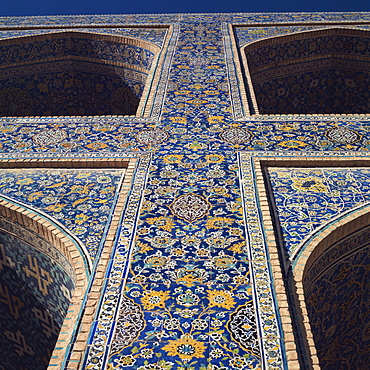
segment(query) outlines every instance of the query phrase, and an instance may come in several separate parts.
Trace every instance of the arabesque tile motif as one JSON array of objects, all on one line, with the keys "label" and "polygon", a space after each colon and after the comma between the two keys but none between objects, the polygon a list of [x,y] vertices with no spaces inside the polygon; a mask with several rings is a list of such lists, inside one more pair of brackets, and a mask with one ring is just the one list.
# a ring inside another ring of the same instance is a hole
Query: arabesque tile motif
[{"label": "arabesque tile motif", "polygon": [[[83,320],[76,323],[72,341],[57,360],[61,369],[162,370],[288,369],[293,364],[309,369],[310,355],[289,329],[288,300],[283,307],[277,297],[284,290],[284,282],[275,279],[278,254],[268,247],[267,241],[271,234],[282,237],[277,246],[293,260],[304,239],[318,228],[340,215],[368,202],[368,165],[362,163],[361,168],[334,168],[336,159],[355,160],[358,155],[366,162],[370,145],[370,122],[367,114],[349,115],[253,115],[252,97],[242,75],[240,49],[249,43],[271,37],[334,27],[368,30],[370,13],[281,13],[237,14],[166,14],[0,18],[0,37],[1,41],[18,37],[70,31],[122,36],[151,43],[161,49],[152,74],[140,91],[152,106],[145,115],[113,116],[109,113],[98,116],[59,116],[51,112],[49,117],[0,117],[0,161],[24,161],[24,169],[0,169],[0,196],[42,214],[81,240],[94,262],[90,284],[101,280],[88,333],[82,332]],[[129,187],[115,235],[109,233],[121,186],[125,180]],[[29,161],[58,160],[70,163],[71,168],[26,168]],[[125,170],[116,168],[114,160],[136,158],[137,164],[131,179],[125,176]],[[104,274],[99,269],[104,241],[113,239],[113,247]],[[145,64],[153,56],[142,50],[131,48],[120,51],[137,53],[135,61]],[[287,164],[255,166],[259,157],[280,159]],[[272,203],[268,210],[260,208],[262,189]],[[300,158],[309,158],[316,163],[306,169],[296,165]],[[97,293],[92,289],[82,294],[85,303]],[[107,160],[107,168],[90,165],[95,160]],[[319,162],[326,157],[333,161],[333,169]],[[276,228],[266,222],[266,214],[273,216]],[[7,86],[0,85],[0,96]],[[87,304],[84,314],[92,308]]]}]

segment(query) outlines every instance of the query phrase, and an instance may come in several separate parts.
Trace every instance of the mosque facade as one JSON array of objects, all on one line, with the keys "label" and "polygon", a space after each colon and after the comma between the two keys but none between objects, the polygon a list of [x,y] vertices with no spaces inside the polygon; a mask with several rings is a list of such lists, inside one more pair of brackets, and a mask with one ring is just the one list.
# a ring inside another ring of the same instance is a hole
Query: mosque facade
[{"label": "mosque facade", "polygon": [[40,370],[44,369],[99,370],[352,369],[366,369],[370,361],[370,296],[369,292],[370,182],[370,13],[234,13],[230,14],[171,14],[13,17],[0,18],[0,307],[1,317],[0,370]]}]

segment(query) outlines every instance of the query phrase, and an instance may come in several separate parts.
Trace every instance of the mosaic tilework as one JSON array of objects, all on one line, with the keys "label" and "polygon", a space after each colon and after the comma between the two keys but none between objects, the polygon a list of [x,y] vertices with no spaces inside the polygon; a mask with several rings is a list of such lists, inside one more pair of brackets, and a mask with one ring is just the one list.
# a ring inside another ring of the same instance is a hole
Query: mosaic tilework
[{"label": "mosaic tilework", "polygon": [[[238,26],[234,27],[235,36],[239,47],[242,47],[251,42],[256,41],[261,39],[301,32],[313,30],[332,28],[338,28],[338,26],[331,26],[330,24],[326,24],[324,27],[316,26],[280,26],[258,27],[248,27]],[[341,25],[340,28],[359,29],[363,29],[368,30],[370,27],[366,25],[356,26],[349,26]]]},{"label": "mosaic tilework", "polygon": [[134,45],[127,44],[125,40],[119,42],[105,39],[97,39],[95,34],[88,34],[80,32],[61,32],[54,34],[42,35],[37,38],[15,39],[9,46],[9,40],[4,44],[0,46],[0,61],[1,65],[0,74],[0,116],[30,116],[107,115],[112,114],[131,115],[135,114],[155,55],[153,51]]},{"label": "mosaic tilework", "polygon": [[370,170],[366,168],[338,169],[334,168],[326,168],[322,169],[316,168],[275,168],[271,167],[267,169],[273,196],[286,250],[290,258],[294,257],[302,241],[315,230],[342,213],[364,204],[370,201],[369,188]]},{"label": "mosaic tilework", "polygon": [[250,74],[260,114],[271,114],[352,113],[367,113],[369,109],[367,102],[369,93],[367,89],[369,76],[368,41],[368,35],[364,32],[336,28],[331,30],[310,33],[303,33],[293,36],[281,39],[273,45],[268,45],[257,43],[251,45],[245,49]]},{"label": "mosaic tilework", "polygon": [[[112,29],[106,28],[79,28],[78,32],[96,33],[110,35],[116,35],[128,37],[132,37],[153,43],[159,47],[163,47],[164,40],[167,30],[166,28],[116,28]],[[9,31],[2,31],[0,34],[0,39],[20,37],[21,36],[27,36],[51,33],[65,32],[68,31],[75,31],[77,30],[69,29],[60,30],[52,29],[39,29],[37,30],[27,30],[17,31],[13,30]]]},{"label": "mosaic tilework", "polygon": [[0,235],[0,306],[2,335],[0,337],[0,360],[3,367],[16,370],[28,368],[37,369],[46,368],[70,301],[74,288],[74,282],[62,267],[38,249],[18,238],[1,230]]},{"label": "mosaic tilework", "polygon": [[[58,116],[85,115],[125,114],[134,115],[138,107],[140,97],[143,91],[147,75],[136,71],[131,71],[131,80],[122,83],[122,76],[127,75],[126,69],[94,63],[87,63],[71,61],[61,61],[57,63],[46,63],[34,65],[32,69],[28,66],[24,68],[20,67],[13,68],[15,75],[23,75],[22,78],[13,79],[5,79],[1,80],[0,101],[0,114],[10,116],[29,116],[52,115]],[[45,68],[50,73],[39,73],[40,67]],[[24,76],[26,68],[28,75]]]},{"label": "mosaic tilework", "polygon": [[[205,368],[209,367],[258,368],[267,365],[279,367],[283,363],[279,333],[272,301],[268,268],[265,263],[259,266],[260,280],[256,286],[247,278],[249,269],[249,251],[246,246],[238,169],[235,154],[226,152],[222,155],[207,151],[208,127],[224,118],[211,116],[220,110],[217,104],[223,104],[225,117],[230,117],[228,91],[223,85],[227,78],[224,60],[219,55],[222,45],[222,33],[204,24],[184,25],[178,41],[178,48],[174,56],[161,127],[165,130],[171,122],[173,136],[178,140],[167,140],[156,150],[160,157],[154,158],[148,177],[146,193],[140,215],[138,232],[125,285],[114,279],[114,290],[123,290],[114,336],[102,334],[107,319],[101,316],[91,338],[91,348],[85,363],[86,368],[99,369],[107,362],[111,368],[120,368],[126,364],[132,368],[149,368],[157,364],[179,369],[185,367]],[[263,336],[258,333],[260,324],[255,315],[255,290],[259,292],[265,312],[262,316]],[[101,353],[105,345],[111,343],[111,353],[108,361]],[[113,306],[118,300],[111,299],[105,303],[110,315]],[[179,82],[194,82],[183,91],[179,86]],[[190,204],[196,207],[196,212],[188,212]],[[196,140],[186,133],[197,132]],[[180,317],[185,308],[188,317]],[[214,86],[215,82],[221,85],[217,90]],[[248,325],[241,324],[248,318]],[[115,269],[115,277],[121,276]]]},{"label": "mosaic tilework", "polygon": [[7,45],[0,45],[0,62],[2,66],[7,68],[16,63],[34,62],[51,58],[76,57],[92,58],[101,60],[112,61],[119,63],[124,63],[144,68],[149,70],[154,57],[154,53],[141,47],[123,43],[115,42],[105,39],[94,39],[87,34],[80,31],[78,32],[69,31],[43,35],[42,40],[36,39],[31,37],[26,39],[14,39],[10,46],[8,39]]},{"label": "mosaic tilework", "polygon": [[[255,186],[255,175],[251,156],[311,156],[316,157],[365,155],[370,144],[368,118],[364,116],[332,117],[248,117],[241,102],[241,86],[236,74],[234,35],[230,31],[229,24],[276,22],[370,21],[369,13],[335,14],[279,14],[197,14],[127,15],[9,18],[6,25],[56,24],[62,28],[71,25],[92,28],[96,25],[171,25],[172,35],[163,51],[163,62],[160,66],[159,84],[153,95],[153,108],[146,118],[127,117],[1,118],[1,158],[124,158],[141,157],[124,211],[103,287],[103,293],[88,340],[88,347],[81,368],[86,369],[184,369],[222,370],[226,369],[285,369],[288,365],[283,331],[275,296],[274,285]],[[64,362],[65,367],[75,365],[67,353]],[[87,203],[94,203],[97,195],[90,195]],[[73,230],[73,222],[66,227]],[[22,202],[29,203],[25,195]]]},{"label": "mosaic tilework", "polygon": [[83,242],[93,259],[101,246],[106,227],[110,220],[110,216],[114,207],[120,182],[124,173],[124,170],[62,170],[39,169],[35,170],[0,170],[0,194],[20,202],[30,205],[52,217],[66,227]]},{"label": "mosaic tilework", "polygon": [[51,244],[44,239],[39,236],[36,232],[32,232],[16,223],[15,223],[4,217],[0,216],[0,229],[2,234],[10,234],[17,239],[21,239],[23,242],[32,246],[32,248],[38,250],[40,253],[45,255],[62,269],[67,274],[74,284],[76,283],[76,274],[74,270],[69,262],[62,252],[56,248]]},{"label": "mosaic tilework", "polygon": [[[292,119],[285,118],[269,120],[256,119],[245,122],[237,122],[233,124],[224,116],[216,116],[206,117],[199,114],[195,118],[196,122],[194,127],[189,123],[186,117],[170,117],[170,122],[177,120],[175,128],[167,124],[159,131],[149,130],[143,119],[125,119],[125,125],[120,124],[121,120],[108,118],[92,119],[81,118],[77,120],[64,118],[44,120],[46,119],[28,119],[24,124],[15,119],[0,119],[0,151],[4,157],[17,157],[21,152],[23,156],[32,156],[43,152],[45,157],[52,151],[68,155],[72,153],[96,153],[100,156],[111,156],[120,151],[122,156],[130,156],[129,152],[139,152],[162,149],[162,153],[167,153],[168,148],[190,148],[186,151],[195,155],[198,148],[208,148],[207,142],[212,150],[218,151],[229,150],[294,152],[317,151],[325,152],[332,151],[367,151],[370,147],[370,126],[368,120],[351,118],[314,118],[310,121],[306,119],[296,117]],[[197,136],[189,144],[188,139],[194,131]],[[212,127],[207,127],[213,123]]]},{"label": "mosaic tilework", "polygon": [[[366,368],[370,360],[370,356],[368,348],[370,339],[369,332],[369,305],[368,300],[369,262],[369,229],[367,228],[339,242],[330,248],[310,269],[312,271],[304,282],[307,307],[318,353],[321,369],[343,368],[356,369]],[[316,276],[312,276],[315,270]]]},{"label": "mosaic tilework", "polygon": [[370,15],[366,12],[353,12],[349,13],[337,12],[313,13],[312,12],[292,13],[274,13],[249,13],[213,14],[154,14],[100,15],[66,16],[41,16],[19,17],[0,17],[0,25],[8,27],[13,26],[25,26],[29,27],[35,25],[80,25],[131,24],[150,24],[183,22],[189,20],[194,22],[207,21],[210,23],[215,20],[220,20],[224,22],[237,23],[245,23],[290,22],[335,22],[352,21],[365,22],[370,20]]}]

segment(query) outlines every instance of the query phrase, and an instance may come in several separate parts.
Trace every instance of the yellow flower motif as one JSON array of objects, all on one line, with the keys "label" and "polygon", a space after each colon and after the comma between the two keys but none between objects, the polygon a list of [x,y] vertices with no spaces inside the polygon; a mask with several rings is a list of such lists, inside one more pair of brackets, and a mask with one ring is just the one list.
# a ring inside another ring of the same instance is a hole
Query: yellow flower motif
[{"label": "yellow flower motif", "polygon": [[78,199],[72,203],[72,206],[75,207],[80,204],[85,202],[86,201],[90,199],[89,197],[85,197],[87,198],[82,198]]},{"label": "yellow flower motif", "polygon": [[221,229],[227,227],[234,222],[232,218],[224,217],[212,217],[207,220],[206,227],[208,229]]},{"label": "yellow flower motif", "polygon": [[240,285],[244,285],[249,283],[249,279],[247,277],[239,275],[240,276],[234,276],[233,279],[233,283],[236,284]]},{"label": "yellow flower motif", "polygon": [[170,232],[174,226],[173,219],[169,217],[161,216],[163,217],[157,217],[149,218],[146,220],[149,224],[157,226],[160,229]]},{"label": "yellow flower motif", "polygon": [[85,186],[79,185],[73,185],[71,188],[70,192],[67,194],[75,193],[84,194],[88,194],[90,190],[89,187],[89,185]]},{"label": "yellow flower motif", "polygon": [[203,143],[195,142],[191,142],[193,143],[188,143],[186,146],[188,149],[193,150],[205,149],[207,145]]},{"label": "yellow flower motif", "polygon": [[140,249],[136,252],[141,253],[145,253],[153,249],[153,248],[148,245],[148,244],[140,242],[141,241],[137,241],[135,247]]},{"label": "yellow flower motif", "polygon": [[321,179],[313,177],[307,177],[305,178],[294,178],[293,181],[292,187],[302,191],[303,192],[307,192],[328,193],[328,189]]},{"label": "yellow flower motif", "polygon": [[170,120],[174,123],[186,123],[187,121],[186,117],[170,117]]},{"label": "yellow flower motif", "polygon": [[206,155],[205,158],[208,163],[222,163],[224,160],[224,156],[217,154],[213,154],[209,155]]},{"label": "yellow flower motif", "polygon": [[150,310],[155,308],[156,306],[161,308],[165,308],[165,304],[166,300],[170,298],[168,292],[166,291],[149,291],[151,292],[146,292],[144,297],[140,298],[143,305],[144,309]]},{"label": "yellow flower motif", "polygon": [[90,218],[84,214],[80,213],[82,214],[76,215],[75,219],[76,224],[80,225],[86,221],[88,220],[86,219]]},{"label": "yellow flower motif", "polygon": [[144,261],[145,267],[149,268],[158,269],[162,269],[167,264],[168,260],[168,258],[160,255],[152,255],[154,256],[150,256],[146,257]]},{"label": "yellow flower motif", "polygon": [[101,189],[100,193],[103,194],[109,194],[114,192],[115,191],[115,187],[111,186],[107,186],[109,187],[106,187],[102,189]]},{"label": "yellow flower motif", "polygon": [[16,184],[23,185],[28,185],[34,182],[31,178],[23,178],[25,179],[21,179],[16,182]]},{"label": "yellow flower motif", "polygon": [[216,194],[216,195],[228,197],[232,196],[228,193],[228,190],[220,186],[218,187],[214,187],[212,188],[212,192]]},{"label": "yellow flower motif", "polygon": [[61,212],[62,210],[65,206],[65,205],[57,203],[58,204],[54,204],[50,205],[44,209],[50,212]]},{"label": "yellow flower motif", "polygon": [[236,303],[230,292],[219,290],[208,290],[209,307],[219,307],[227,309],[230,309],[234,307]]},{"label": "yellow flower motif", "polygon": [[297,125],[293,124],[280,124],[282,125],[278,125],[278,129],[279,129],[286,132],[293,131],[297,130]]},{"label": "yellow flower motif", "polygon": [[177,249],[172,249],[171,251],[171,255],[178,257],[180,257],[184,255],[185,253],[183,249],[181,248],[175,248]]},{"label": "yellow flower motif", "polygon": [[164,163],[170,164],[177,163],[181,163],[183,156],[184,155],[168,155],[163,158]]},{"label": "yellow flower motif", "polygon": [[243,241],[236,244],[233,244],[229,249],[229,250],[234,252],[235,253],[243,253],[244,250],[245,252],[245,241]]},{"label": "yellow flower motif", "polygon": [[301,141],[293,140],[287,140],[289,141],[284,141],[279,143],[278,145],[285,147],[292,148],[297,148],[306,146],[309,145]]},{"label": "yellow flower motif", "polygon": [[162,348],[162,349],[168,353],[168,356],[178,356],[186,362],[194,358],[205,358],[204,353],[206,348],[204,342],[199,342],[192,338],[192,336],[184,334],[178,339],[169,341],[169,343]]},{"label": "yellow flower motif", "polygon": [[223,255],[219,255],[221,256],[217,256],[213,257],[213,264],[216,269],[221,270],[230,269],[234,267],[236,262],[235,258],[233,256]]},{"label": "yellow flower motif", "polygon": [[28,200],[32,202],[33,201],[37,200],[39,198],[44,196],[43,192],[42,191],[38,191],[38,192],[31,193],[28,197]]},{"label": "yellow flower motif", "polygon": [[90,149],[102,149],[108,147],[108,145],[104,143],[95,142],[93,143],[87,144],[86,147]]}]

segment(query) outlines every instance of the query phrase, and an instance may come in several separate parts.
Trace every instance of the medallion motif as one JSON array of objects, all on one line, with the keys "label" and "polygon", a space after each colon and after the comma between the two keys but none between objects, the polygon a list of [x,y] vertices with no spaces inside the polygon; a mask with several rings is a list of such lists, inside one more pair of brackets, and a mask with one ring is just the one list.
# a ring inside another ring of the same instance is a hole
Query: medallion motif
[{"label": "medallion motif", "polygon": [[326,136],[331,140],[339,143],[346,144],[351,144],[361,139],[361,136],[356,132],[350,129],[342,127],[337,127],[327,131]]},{"label": "medallion motif", "polygon": [[33,141],[37,144],[41,146],[46,146],[55,144],[62,141],[68,137],[68,135],[66,131],[58,128],[54,128],[52,129],[48,129],[40,132],[32,137]]},{"label": "medallion motif", "polygon": [[131,344],[138,336],[144,327],[145,324],[143,312],[140,310],[140,306],[136,304],[124,295],[122,297],[121,306],[119,311],[117,325],[115,331],[114,338],[112,342],[111,353],[114,353],[119,351]]},{"label": "medallion motif", "polygon": [[178,217],[184,219],[189,222],[192,222],[205,216],[212,206],[202,197],[198,195],[191,193],[187,193],[189,194],[182,195],[175,200],[170,207],[171,211]]},{"label": "medallion motif", "polygon": [[143,144],[150,145],[154,145],[159,144],[165,141],[169,138],[169,135],[164,131],[157,128],[153,128],[151,129],[143,130],[136,135],[136,140],[141,143]]},{"label": "medallion motif", "polygon": [[250,140],[253,136],[250,132],[244,129],[236,127],[234,127],[225,130],[221,132],[219,136],[220,136],[221,140],[233,144],[241,144],[246,142]]},{"label": "medallion motif", "polygon": [[189,64],[192,66],[196,67],[200,67],[206,65],[210,63],[210,60],[208,58],[202,57],[193,57],[189,59]]},{"label": "medallion motif", "polygon": [[253,302],[249,301],[247,304],[239,307],[237,309],[233,314],[231,314],[229,322],[227,324],[227,328],[230,333],[232,338],[237,342],[246,350],[252,352],[255,356],[260,356],[260,352],[258,340],[257,326],[255,320]]}]

